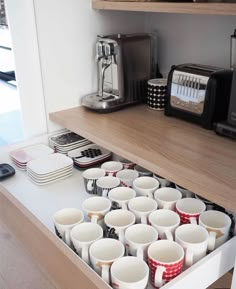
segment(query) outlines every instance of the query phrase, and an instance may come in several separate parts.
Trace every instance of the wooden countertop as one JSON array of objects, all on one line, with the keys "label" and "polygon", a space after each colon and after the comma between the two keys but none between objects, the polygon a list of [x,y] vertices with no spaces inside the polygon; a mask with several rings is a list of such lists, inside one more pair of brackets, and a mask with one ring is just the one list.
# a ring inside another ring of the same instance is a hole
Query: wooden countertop
[{"label": "wooden countertop", "polygon": [[88,110],[83,107],[78,107],[58,112],[50,113],[50,119],[64,127],[79,134],[119,155],[132,161],[214,202],[236,213],[236,142],[216,135],[213,131],[209,131],[195,125],[177,119],[164,116],[163,112],[152,111],[142,104],[134,107],[130,107],[113,113],[105,114],[101,114]]}]

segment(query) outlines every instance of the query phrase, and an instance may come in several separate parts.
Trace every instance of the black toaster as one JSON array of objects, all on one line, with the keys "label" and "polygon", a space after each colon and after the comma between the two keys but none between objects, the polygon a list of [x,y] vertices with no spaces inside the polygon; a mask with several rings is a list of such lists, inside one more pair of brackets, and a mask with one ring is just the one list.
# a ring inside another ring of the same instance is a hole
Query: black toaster
[{"label": "black toaster", "polygon": [[212,129],[213,123],[225,120],[227,117],[229,103],[232,78],[232,70],[213,67],[209,66],[194,64],[180,64],[182,65],[173,66],[168,74],[167,97],[165,109],[165,115],[170,116],[174,116],[192,122],[199,124],[208,129]]}]

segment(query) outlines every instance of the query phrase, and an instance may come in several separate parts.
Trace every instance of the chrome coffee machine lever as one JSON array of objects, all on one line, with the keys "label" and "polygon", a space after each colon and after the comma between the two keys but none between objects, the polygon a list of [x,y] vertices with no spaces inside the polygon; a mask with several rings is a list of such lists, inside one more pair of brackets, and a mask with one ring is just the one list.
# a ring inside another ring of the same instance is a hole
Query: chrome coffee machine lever
[{"label": "chrome coffee machine lever", "polygon": [[145,87],[147,80],[155,76],[156,62],[155,56],[156,42],[153,36],[148,34],[123,35],[117,34],[119,35],[99,36],[96,45],[96,59],[97,65],[98,87],[97,92],[83,97],[82,104],[86,107],[101,112],[109,112],[117,110],[125,106],[141,102],[145,96]]}]

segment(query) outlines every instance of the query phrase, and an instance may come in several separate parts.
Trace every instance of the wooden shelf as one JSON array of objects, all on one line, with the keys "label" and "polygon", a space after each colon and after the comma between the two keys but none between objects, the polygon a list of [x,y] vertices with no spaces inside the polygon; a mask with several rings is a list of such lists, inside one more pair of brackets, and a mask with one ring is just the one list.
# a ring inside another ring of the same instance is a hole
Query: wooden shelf
[{"label": "wooden shelf", "polygon": [[62,111],[56,112],[50,114],[50,119],[68,129],[83,136],[123,157],[128,159],[202,196],[224,207],[236,212],[236,142],[230,140],[216,135],[213,131],[209,131],[195,125],[177,119],[164,116],[163,112],[152,111],[145,106],[141,105],[124,109],[120,111],[108,114],[101,114],[88,110],[83,107],[78,107]]},{"label": "wooden shelf", "polygon": [[92,8],[102,10],[111,10],[128,11],[151,12],[173,13],[196,14],[202,14],[223,15],[236,15],[236,3],[182,3],[160,2],[124,2],[112,1],[92,0]]}]

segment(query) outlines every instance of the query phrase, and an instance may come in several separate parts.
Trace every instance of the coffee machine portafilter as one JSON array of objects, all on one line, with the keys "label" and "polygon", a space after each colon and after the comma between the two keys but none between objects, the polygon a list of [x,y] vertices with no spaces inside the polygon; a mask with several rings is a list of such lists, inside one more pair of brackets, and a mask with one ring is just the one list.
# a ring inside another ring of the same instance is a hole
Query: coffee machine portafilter
[{"label": "coffee machine portafilter", "polygon": [[82,105],[93,110],[100,112],[111,112],[122,108],[125,106],[143,102],[145,98],[147,80],[155,77],[157,68],[156,53],[156,36],[151,34],[137,34],[125,35],[117,34],[119,35],[98,36],[98,39],[96,43],[96,57],[97,67],[98,87],[96,92],[92,94],[84,96],[82,100]]}]

